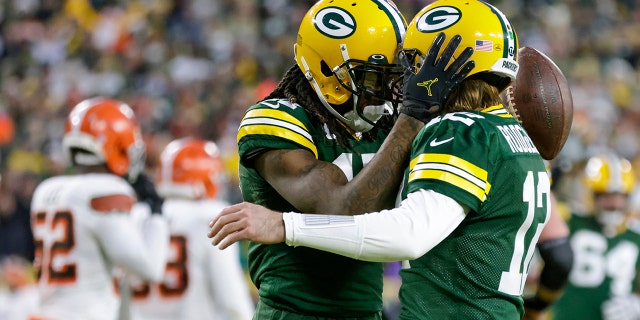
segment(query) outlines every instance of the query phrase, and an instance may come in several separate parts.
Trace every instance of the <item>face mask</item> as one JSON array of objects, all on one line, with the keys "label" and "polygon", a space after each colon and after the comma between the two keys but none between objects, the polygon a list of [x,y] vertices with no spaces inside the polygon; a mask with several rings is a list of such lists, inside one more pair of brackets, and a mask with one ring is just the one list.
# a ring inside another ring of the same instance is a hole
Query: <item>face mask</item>
[{"label": "face mask", "polygon": [[[371,105],[365,106],[362,112],[363,116],[368,120],[374,123],[380,119],[384,115],[389,113],[389,107],[386,103],[379,105]],[[375,127],[363,119],[355,110],[351,110],[344,115],[345,118],[349,120],[351,124],[350,127],[356,131],[361,132],[366,132]]]},{"label": "face mask", "polygon": [[597,219],[598,223],[602,226],[605,236],[610,237],[614,236],[618,233],[618,229],[624,221],[625,216],[622,211],[602,211],[597,215]]}]

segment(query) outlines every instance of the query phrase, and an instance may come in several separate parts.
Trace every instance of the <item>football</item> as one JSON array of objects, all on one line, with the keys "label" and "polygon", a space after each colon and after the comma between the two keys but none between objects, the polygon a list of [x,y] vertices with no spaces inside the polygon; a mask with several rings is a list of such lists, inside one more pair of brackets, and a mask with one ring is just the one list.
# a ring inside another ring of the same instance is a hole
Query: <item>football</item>
[{"label": "football", "polygon": [[523,47],[518,50],[518,58],[519,68],[516,79],[502,94],[504,105],[513,112],[527,132],[543,158],[549,160],[555,158],[561,150],[567,139],[571,128],[573,115],[573,105],[571,93],[568,83],[562,72],[552,60],[544,54],[531,47]]}]

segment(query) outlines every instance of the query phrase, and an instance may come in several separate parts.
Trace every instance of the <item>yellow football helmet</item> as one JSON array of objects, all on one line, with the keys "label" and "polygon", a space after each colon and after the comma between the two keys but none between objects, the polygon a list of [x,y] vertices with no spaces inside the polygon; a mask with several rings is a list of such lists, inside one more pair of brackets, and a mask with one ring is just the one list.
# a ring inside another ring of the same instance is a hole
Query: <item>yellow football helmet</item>
[{"label": "yellow football helmet", "polygon": [[607,153],[601,155],[595,156],[589,159],[585,168],[585,173],[587,186],[595,193],[616,193],[629,194],[635,186],[635,174],[631,164],[628,160],[621,157],[613,153]]},{"label": "yellow football helmet", "polygon": [[[391,81],[402,72],[393,62],[400,49],[406,30],[406,21],[393,2],[389,0],[320,0],[308,11],[301,22],[294,50],[296,62],[316,92],[323,105],[337,118],[352,129],[361,132],[370,130],[374,124],[388,109],[385,105],[367,106],[362,110],[358,110],[358,101],[364,97],[375,97],[387,102],[392,99]],[[344,104],[352,100],[354,105],[347,108],[352,110],[342,114],[333,107]]]},{"label": "yellow football helmet", "polygon": [[463,39],[453,55],[454,59],[459,56],[465,48],[470,47],[475,50],[469,60],[475,61],[475,66],[467,76],[482,79],[495,86],[502,92],[515,78],[518,70],[517,55],[517,50],[519,46],[516,32],[502,12],[486,2],[473,0],[437,0],[419,11],[409,24],[403,47],[403,52],[418,69],[434,40],[439,33],[444,33],[447,41],[459,34]]}]

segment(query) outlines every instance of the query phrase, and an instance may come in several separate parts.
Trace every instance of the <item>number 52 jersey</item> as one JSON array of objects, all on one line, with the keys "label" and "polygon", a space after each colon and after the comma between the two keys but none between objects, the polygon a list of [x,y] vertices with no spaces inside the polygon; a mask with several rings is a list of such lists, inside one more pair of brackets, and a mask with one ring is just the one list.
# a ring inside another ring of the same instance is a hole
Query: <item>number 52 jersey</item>
[{"label": "number 52 jersey", "polygon": [[167,255],[169,236],[166,221],[158,215],[148,218],[140,231],[129,212],[136,200],[134,192],[125,180],[112,174],[84,174],[73,176],[60,176],[47,179],[36,188],[32,201],[31,216],[36,252],[35,264],[38,274],[38,284],[41,302],[39,316],[48,319],[116,319],[120,303],[113,282],[113,267],[117,266],[148,280],[159,281],[162,276]]}]

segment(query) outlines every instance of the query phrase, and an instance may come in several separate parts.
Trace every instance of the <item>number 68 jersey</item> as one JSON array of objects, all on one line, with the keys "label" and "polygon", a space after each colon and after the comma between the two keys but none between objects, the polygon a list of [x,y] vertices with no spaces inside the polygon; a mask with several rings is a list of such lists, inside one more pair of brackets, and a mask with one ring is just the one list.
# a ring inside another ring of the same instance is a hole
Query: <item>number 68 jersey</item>
[{"label": "number 68 jersey", "polygon": [[73,176],[58,176],[43,181],[35,190],[31,207],[31,218],[36,250],[35,266],[38,273],[38,282],[41,304],[38,316],[47,319],[105,319],[116,320],[120,302],[115,290],[112,273],[113,267],[118,266],[143,278],[156,281],[161,279],[166,259],[169,238],[167,225],[163,218],[157,215],[146,221],[141,231],[129,213],[136,199],[134,192],[125,180],[112,174],[84,174]]},{"label": "number 68 jersey", "polygon": [[612,297],[629,295],[637,290],[637,270],[640,270],[640,234],[634,229],[626,229],[611,237],[605,237],[601,227],[594,216],[584,216],[573,214],[568,222],[571,234],[571,245],[574,252],[574,263],[564,293],[558,301],[553,305],[553,319],[602,319],[601,305]]}]

